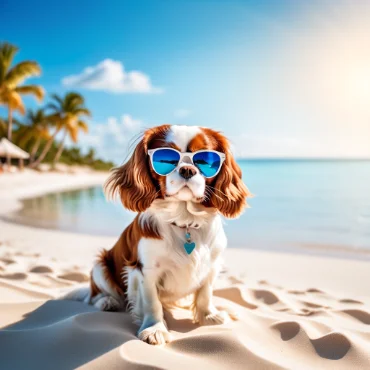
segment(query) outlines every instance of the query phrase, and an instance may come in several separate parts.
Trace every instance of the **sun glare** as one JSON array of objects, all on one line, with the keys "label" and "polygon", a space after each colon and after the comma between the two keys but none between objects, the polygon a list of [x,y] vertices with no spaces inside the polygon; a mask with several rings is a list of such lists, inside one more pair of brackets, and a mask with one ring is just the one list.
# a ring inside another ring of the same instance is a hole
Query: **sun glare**
[{"label": "sun glare", "polygon": [[353,97],[360,103],[364,103],[368,105],[370,101],[370,66],[367,67],[357,68],[353,70],[352,74],[350,76],[351,80],[350,81],[350,88],[353,93]]}]

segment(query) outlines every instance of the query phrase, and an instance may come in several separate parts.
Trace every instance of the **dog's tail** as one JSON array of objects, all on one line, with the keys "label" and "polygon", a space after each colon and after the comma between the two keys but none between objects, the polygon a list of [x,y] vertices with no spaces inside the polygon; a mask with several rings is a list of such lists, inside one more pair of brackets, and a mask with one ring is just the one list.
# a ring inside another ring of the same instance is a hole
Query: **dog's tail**
[{"label": "dog's tail", "polygon": [[58,299],[63,300],[67,300],[80,301],[85,303],[89,303],[91,298],[91,290],[90,285],[83,285],[85,286],[80,286],[80,287],[65,293],[66,294],[61,295]]}]

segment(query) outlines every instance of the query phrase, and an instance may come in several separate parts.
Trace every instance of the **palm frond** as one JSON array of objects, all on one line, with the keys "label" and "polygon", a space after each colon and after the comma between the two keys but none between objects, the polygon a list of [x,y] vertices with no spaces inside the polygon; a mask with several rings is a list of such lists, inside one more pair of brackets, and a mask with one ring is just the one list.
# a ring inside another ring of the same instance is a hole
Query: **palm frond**
[{"label": "palm frond", "polygon": [[15,87],[21,83],[27,78],[33,76],[37,76],[41,74],[41,69],[38,63],[34,61],[24,61],[17,64],[9,71],[5,77],[5,83],[10,87]]},{"label": "palm frond", "polygon": [[48,122],[54,125],[58,124],[60,121],[60,117],[59,113],[52,113],[54,114],[50,114],[45,117]]},{"label": "palm frond", "polygon": [[47,139],[49,139],[51,137],[50,133],[47,128],[44,128],[40,130],[39,134],[42,138]]},{"label": "palm frond", "polygon": [[74,143],[76,143],[78,140],[78,130],[76,126],[74,127],[69,129],[68,131],[69,135]]},{"label": "palm frond", "polygon": [[84,115],[90,117],[91,115],[90,109],[89,111],[88,109],[83,107],[78,107],[80,108],[76,108],[73,112],[74,115]]},{"label": "palm frond", "polygon": [[25,108],[21,97],[16,91],[12,91],[8,96],[8,100],[7,103],[9,108],[13,110],[18,110],[23,116],[25,113]]},{"label": "palm frond", "polygon": [[67,111],[71,112],[75,110],[78,107],[84,104],[84,99],[81,94],[73,92],[68,92],[70,93],[67,93],[64,99],[64,110]]},{"label": "palm frond", "polygon": [[65,97],[65,100],[68,101],[75,101],[75,104],[83,104],[84,102],[84,97],[79,93],[75,92],[71,91],[73,92],[68,92]]},{"label": "palm frond", "polygon": [[19,129],[27,126],[16,118],[13,117],[12,121],[13,127],[17,127],[15,128]]},{"label": "palm frond", "polygon": [[38,126],[46,126],[46,116],[43,108],[40,108],[35,110],[29,109],[28,108],[26,120],[26,124],[29,126],[37,127]]},{"label": "palm frond", "polygon": [[56,101],[59,105],[58,107],[55,103],[50,103],[53,104],[57,107],[57,110],[62,109],[63,105],[63,100],[59,95],[55,94],[51,94],[51,99]]},{"label": "palm frond", "polygon": [[87,133],[89,129],[88,124],[85,122],[81,120],[80,119],[77,123],[77,127],[83,131],[83,132]]},{"label": "palm frond", "polygon": [[5,79],[7,72],[9,69],[11,65],[15,55],[18,51],[19,50],[16,46],[6,42],[2,42],[4,43],[0,43],[0,83],[2,83]]},{"label": "palm frond", "polygon": [[43,98],[45,93],[43,87],[42,87],[38,85],[23,85],[25,86],[20,86],[15,88],[14,90],[20,94],[30,94],[34,95],[40,102]]},{"label": "palm frond", "polygon": [[17,136],[18,140],[17,145],[18,145],[22,147],[23,146],[35,136],[35,132],[32,128],[32,127],[27,126],[23,126],[17,130]]},{"label": "palm frond", "polygon": [[35,114],[34,118],[35,122],[40,123],[40,124],[45,122],[45,113],[43,108],[40,108],[35,111]]},{"label": "palm frond", "polygon": [[53,110],[54,112],[58,112],[60,109],[59,105],[58,107],[57,104],[53,103],[48,103],[47,105],[46,103],[45,110]]},{"label": "palm frond", "polygon": [[81,94],[74,92],[68,92],[62,97],[55,94],[51,95],[53,101],[46,105],[45,109],[49,109],[53,112],[47,116],[47,120],[53,124],[59,130],[64,129],[66,131],[73,142],[77,142],[79,131],[88,132],[88,125],[84,120],[79,120],[80,116],[91,116],[91,112],[84,105],[85,101],[83,96]]},{"label": "palm frond", "polygon": [[34,122],[36,114],[32,109],[28,109],[26,116],[26,122],[27,120],[26,124],[30,125]]}]

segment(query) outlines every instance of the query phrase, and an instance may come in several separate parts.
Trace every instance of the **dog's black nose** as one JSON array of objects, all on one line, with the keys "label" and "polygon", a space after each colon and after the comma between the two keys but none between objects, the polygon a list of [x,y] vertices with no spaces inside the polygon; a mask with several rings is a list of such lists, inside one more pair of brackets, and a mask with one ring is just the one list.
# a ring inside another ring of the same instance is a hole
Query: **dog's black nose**
[{"label": "dog's black nose", "polygon": [[189,179],[195,175],[196,175],[196,170],[192,167],[188,166],[184,166],[180,168],[179,172],[180,176],[187,180],[188,179]]}]

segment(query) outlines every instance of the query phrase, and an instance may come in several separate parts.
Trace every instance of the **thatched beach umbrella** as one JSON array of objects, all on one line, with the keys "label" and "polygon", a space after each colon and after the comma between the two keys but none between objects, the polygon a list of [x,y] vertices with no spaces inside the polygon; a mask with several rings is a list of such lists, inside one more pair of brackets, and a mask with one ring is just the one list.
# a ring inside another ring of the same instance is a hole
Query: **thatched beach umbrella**
[{"label": "thatched beach umbrella", "polygon": [[30,155],[25,151],[20,148],[5,138],[0,139],[0,157],[6,157],[15,158],[19,160],[19,165],[20,169],[23,169],[24,159],[29,159]]}]

